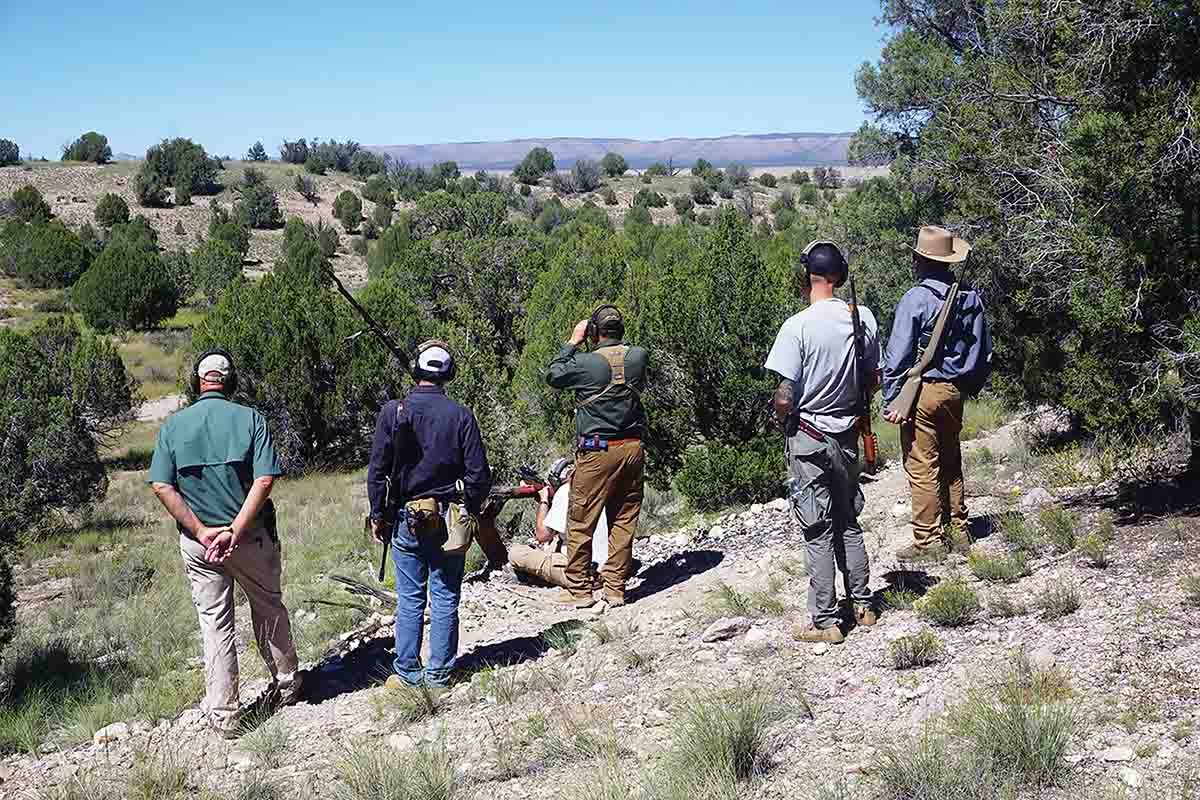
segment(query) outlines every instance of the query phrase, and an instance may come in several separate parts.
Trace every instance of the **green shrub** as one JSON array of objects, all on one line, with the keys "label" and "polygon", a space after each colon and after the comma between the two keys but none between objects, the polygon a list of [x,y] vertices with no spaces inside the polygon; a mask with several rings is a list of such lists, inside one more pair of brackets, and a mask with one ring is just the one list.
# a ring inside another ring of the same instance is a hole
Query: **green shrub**
[{"label": "green shrub", "polygon": [[369,251],[369,242],[364,229],[364,235],[354,238],[351,247],[352,251],[357,255],[365,257]]},{"label": "green shrub", "polygon": [[799,218],[797,212],[788,208],[782,208],[775,214],[774,223],[775,230],[780,232],[785,231],[793,227],[797,222]]},{"label": "green shrub", "polygon": [[242,186],[240,190],[241,197],[234,207],[234,215],[250,229],[271,229],[280,227],[283,222],[276,192],[270,185],[263,181]]},{"label": "green shrub", "polygon": [[334,215],[342,224],[347,233],[352,233],[357,229],[362,217],[362,204],[357,195],[348,190],[344,190],[336,197],[333,209]]},{"label": "green shrub", "polygon": [[524,184],[536,184],[542,176],[555,170],[555,163],[553,155],[545,147],[534,147],[527,155],[513,170],[513,178]]},{"label": "green shrub", "polygon": [[647,189],[641,189],[634,195],[633,202],[634,207],[641,206],[649,208],[659,208],[666,207],[668,203],[667,198],[660,193]]},{"label": "green shrub", "polygon": [[309,155],[309,148],[306,139],[302,138],[292,142],[285,141],[280,145],[280,149],[281,160],[287,163],[299,165],[306,163]]},{"label": "green shrub", "polygon": [[6,139],[0,139],[0,167],[12,165],[16,164],[20,162],[20,150],[18,145],[13,141]]},{"label": "green shrub", "polygon": [[596,162],[586,159],[581,159],[576,161],[571,170],[571,182],[577,192],[589,192],[599,188],[602,182],[602,173],[601,168]]},{"label": "green shrub", "polygon": [[671,201],[675,211],[681,217],[690,217],[693,211],[695,205],[693,199],[688,195],[677,195]]},{"label": "green shrub", "polygon": [[971,624],[982,607],[975,592],[960,577],[951,577],[943,580],[929,590],[915,606],[918,616],[934,624],[946,627],[955,627]]},{"label": "green shrub", "polygon": [[804,183],[800,185],[800,189],[797,194],[797,202],[802,205],[815,206],[819,204],[821,200],[821,196],[819,191],[815,185],[811,183]]},{"label": "green shrub", "polygon": [[763,186],[769,188],[774,188],[777,184],[777,179],[775,175],[769,172],[765,172],[758,176],[758,182]]},{"label": "green shrub", "polygon": [[1180,589],[1184,594],[1186,599],[1191,605],[1200,606],[1200,573],[1188,575],[1181,578],[1179,583]]},{"label": "green shrub", "polygon": [[246,156],[246,161],[259,162],[265,162],[270,159],[261,141],[257,141],[248,149]]},{"label": "green shrub", "polygon": [[151,327],[174,315],[178,307],[177,290],[157,252],[121,239],[109,243],[72,289],[72,303],[91,327],[102,332],[144,329]]},{"label": "green shrub", "polygon": [[199,291],[209,305],[216,303],[220,296],[233,281],[242,275],[242,258],[228,243],[220,239],[210,238],[201,244],[191,255],[190,259],[192,280],[195,290]]},{"label": "green shrub", "polygon": [[83,134],[68,146],[64,146],[62,160],[67,161],[81,161],[102,164],[107,163],[112,157],[112,151],[106,137],[94,131]]},{"label": "green shrub", "polygon": [[712,174],[716,171],[713,165],[707,160],[703,158],[698,158],[691,170],[692,175],[703,178]]},{"label": "green shrub", "polygon": [[522,197],[530,197],[532,192],[531,187],[527,184],[521,184],[519,191]]},{"label": "green shrub", "polygon": [[809,183],[811,179],[810,174],[804,170],[795,170],[789,177],[789,181],[794,184],[799,185]]},{"label": "green shrub", "polygon": [[625,158],[621,155],[613,152],[609,152],[604,155],[600,162],[600,166],[604,173],[609,177],[621,177],[629,168]]},{"label": "green shrub", "polygon": [[645,169],[645,176],[656,177],[664,177],[669,175],[670,171],[667,165],[661,162],[655,162]]},{"label": "green shrub", "polygon": [[975,547],[968,555],[968,565],[970,569],[980,580],[1011,583],[1032,573],[1027,558],[1023,552],[1019,551],[1011,555],[993,555]]},{"label": "green shrub", "polygon": [[385,170],[386,166],[383,156],[374,153],[366,150],[358,149],[351,158],[348,171],[359,179],[364,181],[373,176],[377,176]]},{"label": "green shrub", "polygon": [[184,249],[180,248],[173,251],[167,252],[162,255],[163,263],[169,278],[175,287],[176,294],[180,299],[181,305],[195,290],[190,257]]},{"label": "green shrub", "polygon": [[371,219],[376,227],[381,232],[387,229],[392,224],[393,216],[393,209],[390,205],[382,204],[378,204],[373,208]]},{"label": "green shrub", "polygon": [[720,198],[725,199],[732,199],[734,195],[734,185],[726,180],[722,180],[719,184],[716,190]]},{"label": "green shrub", "polygon": [[688,450],[683,454],[683,466],[676,479],[677,488],[698,510],[709,510],[737,504],[768,500],[778,495],[784,472],[782,449],[773,438],[763,437],[755,442],[733,446],[714,444],[705,445]]},{"label": "green shrub", "polygon": [[147,169],[143,167],[134,177],[133,187],[135,196],[139,204],[144,207],[164,207],[166,203],[168,185],[166,177],[156,171]]},{"label": "green shrub", "polygon": [[1107,567],[1110,560],[1109,549],[1115,539],[1115,527],[1111,515],[1104,515],[1098,523],[1096,529],[1088,533],[1078,545],[1079,552],[1084,555],[1092,566],[1103,569]]},{"label": "green shrub", "polygon": [[617,205],[618,201],[615,191],[610,187],[606,187],[601,193],[601,197],[606,205],[613,206]]},{"label": "green shrub", "polygon": [[215,199],[210,202],[211,213],[208,231],[209,238],[218,239],[229,245],[240,257],[244,258],[249,250],[250,238],[250,232],[243,219],[230,213],[220,206]]},{"label": "green shrub", "polygon": [[162,205],[162,192],[154,193],[161,187],[175,187],[175,205],[188,205],[193,195],[213,192],[220,167],[218,160],[209,157],[202,146],[185,138],[166,139],[148,149],[144,163],[135,181],[135,192],[143,205]]},{"label": "green shrub", "polygon": [[1078,515],[1065,509],[1053,506],[1041,509],[1038,516],[1039,522],[1044,537],[1057,553],[1067,553],[1075,548],[1077,541],[1077,529],[1079,521]]},{"label": "green shrub", "polygon": [[1010,513],[1003,516],[1000,525],[1001,536],[1007,545],[1016,551],[1031,555],[1036,554],[1041,548],[1042,541],[1036,527],[1029,524],[1028,520],[1023,515],[1016,513]]},{"label": "green shrub", "polygon": [[372,175],[366,182],[362,194],[363,198],[377,204],[381,204],[390,208],[394,206],[395,200],[391,185],[385,175]]},{"label": "green shrub", "polygon": [[91,261],[92,254],[82,240],[58,220],[27,225],[16,225],[6,231],[4,236],[5,248],[8,252],[8,262],[6,270],[32,287],[41,288],[61,288],[71,286],[87,269]]},{"label": "green shrub", "polygon": [[692,200],[698,205],[709,206],[713,204],[713,200],[710,187],[704,181],[694,180],[690,185],[690,192]]},{"label": "green shrub", "polygon": [[696,217],[697,224],[706,227],[710,226],[712,222],[712,217],[708,211],[701,211]]},{"label": "green shrub", "polygon": [[944,655],[945,647],[932,631],[925,629],[918,633],[900,637],[892,642],[888,647],[889,656],[895,669],[901,670],[927,666],[937,663]]},{"label": "green shrub", "polygon": [[13,193],[12,198],[17,219],[25,223],[47,222],[51,216],[51,210],[40,191],[33,186],[27,184]]},{"label": "green shrub", "polygon": [[1046,621],[1053,621],[1072,614],[1082,606],[1082,598],[1075,584],[1064,583],[1048,589],[1044,591],[1034,599],[1034,604],[1042,611],[1042,619]]},{"label": "green shrub", "polygon": [[989,616],[999,619],[1006,619],[1024,615],[1029,612],[1025,606],[1006,595],[997,595],[988,600],[987,609]]},{"label": "green shrub", "polygon": [[724,172],[726,181],[734,187],[742,187],[746,185],[750,182],[750,174],[749,170],[745,165],[738,163],[734,163],[727,166]]},{"label": "green shrub", "polygon": [[643,174],[640,178],[640,182],[644,184],[648,185],[652,184],[653,180],[652,176],[648,174]]},{"label": "green shrub", "polygon": [[107,228],[117,224],[128,222],[130,217],[130,210],[124,199],[118,195],[111,193],[105,193],[97,204],[94,214],[96,221],[102,226]]},{"label": "green shrub", "polygon": [[627,227],[639,225],[650,226],[654,225],[648,209],[644,206],[640,205],[635,205],[625,214],[624,223]]}]

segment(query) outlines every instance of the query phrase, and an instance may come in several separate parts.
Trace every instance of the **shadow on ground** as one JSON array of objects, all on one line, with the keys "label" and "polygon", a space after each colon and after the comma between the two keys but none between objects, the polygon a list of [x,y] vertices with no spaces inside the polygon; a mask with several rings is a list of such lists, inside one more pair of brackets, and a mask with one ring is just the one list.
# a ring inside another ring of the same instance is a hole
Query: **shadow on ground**
[{"label": "shadow on ground", "polygon": [[653,563],[634,576],[641,582],[627,592],[627,601],[632,602],[643,599],[682,583],[690,578],[708,571],[719,565],[724,558],[724,553],[714,550],[697,550],[683,552]]}]

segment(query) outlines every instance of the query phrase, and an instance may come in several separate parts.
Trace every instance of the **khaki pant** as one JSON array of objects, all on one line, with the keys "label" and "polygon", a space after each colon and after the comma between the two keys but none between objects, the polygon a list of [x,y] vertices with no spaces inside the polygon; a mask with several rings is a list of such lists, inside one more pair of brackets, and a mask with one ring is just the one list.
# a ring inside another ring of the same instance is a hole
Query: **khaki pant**
[{"label": "khaki pant", "polygon": [[963,398],[958,388],[950,382],[924,382],[921,388],[913,421],[901,426],[901,442],[904,467],[909,479],[912,497],[912,524],[915,544],[919,547],[928,547],[941,541],[944,527],[951,524],[967,525],[960,442],[963,414]]},{"label": "khaki pant", "polygon": [[577,453],[571,485],[568,519],[568,562],[566,568],[567,589],[578,598],[591,597],[592,539],[601,511],[606,513],[609,526],[609,553],[607,561],[601,568],[601,577],[605,594],[616,599],[624,599],[625,584],[632,567],[632,546],[643,499],[644,453],[641,441],[628,440],[610,444],[607,451],[581,451]]},{"label": "khaki pant", "polygon": [[180,535],[180,547],[193,601],[198,613],[203,643],[206,693],[203,710],[216,718],[227,718],[240,708],[234,609],[234,581],[242,588],[249,602],[252,626],[260,653],[273,678],[287,677],[298,669],[297,657],[291,633],[288,613],[282,602],[280,545],[271,540],[265,528],[260,527],[247,531],[239,546],[223,564],[211,564],[205,560],[203,545],[191,537]]},{"label": "khaki pant", "polygon": [[540,547],[534,547],[522,544],[515,544],[509,550],[509,562],[513,565],[514,569],[532,576],[551,585],[567,588],[566,568],[568,561],[566,553],[557,551],[550,551]]}]

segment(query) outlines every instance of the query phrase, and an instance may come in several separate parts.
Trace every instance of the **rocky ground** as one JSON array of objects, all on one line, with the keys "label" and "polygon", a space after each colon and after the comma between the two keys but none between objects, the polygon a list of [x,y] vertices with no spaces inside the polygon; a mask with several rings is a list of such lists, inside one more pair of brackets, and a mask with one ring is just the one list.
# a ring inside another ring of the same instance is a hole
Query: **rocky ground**
[{"label": "rocky ground", "polygon": [[[896,670],[888,652],[891,642],[929,627],[912,609],[884,609],[876,628],[854,630],[840,647],[795,643],[790,628],[803,620],[806,580],[791,521],[782,500],[728,514],[705,526],[639,540],[634,550],[641,563],[625,608],[578,612],[551,604],[552,590],[493,579],[464,587],[461,652],[466,678],[441,700],[434,717],[406,724],[391,694],[378,684],[390,661],[387,609],[381,609],[344,637],[318,666],[307,702],[279,711],[272,722],[287,738],[270,761],[245,740],[226,742],[206,733],[198,710],[155,723],[121,723],[97,733],[94,743],[38,756],[12,755],[0,762],[0,796],[27,799],[78,774],[123,775],[144,752],[176,754],[192,768],[195,785],[226,792],[252,772],[288,784],[297,797],[327,797],[346,746],[359,740],[405,753],[425,741],[442,740],[457,757],[457,773],[481,798],[558,798],[588,767],[545,758],[532,741],[559,727],[614,732],[627,770],[646,768],[671,744],[672,721],[681,700],[715,688],[751,684],[767,687],[785,714],[771,729],[772,767],[746,796],[787,799],[838,779],[855,783],[883,744],[919,731],[1022,652],[1037,668],[1057,670],[1070,684],[1071,705],[1088,723],[1069,748],[1075,776],[1051,796],[1079,797],[1087,786],[1110,783],[1153,791],[1190,764],[1200,763],[1200,650],[1196,614],[1179,589],[1179,576],[1196,569],[1200,524],[1194,517],[1119,525],[1107,568],[1098,570],[1077,552],[1037,555],[1029,575],[1009,584],[983,583],[974,577],[960,554],[927,566],[897,562],[894,552],[910,541],[905,475],[893,464],[866,484],[866,524],[875,590],[922,589],[950,576],[962,576],[989,608],[1001,594],[1030,608],[1006,619],[982,609],[970,625],[932,628],[946,649],[941,662],[920,669]],[[1058,501],[1024,464],[1005,456],[1014,446],[1012,425],[965,446],[974,471],[968,485],[978,549],[999,552],[998,514]],[[1076,586],[1083,602],[1078,610],[1051,622],[1032,602],[1045,588]],[[744,609],[720,603],[729,586],[746,602]],[[1096,522],[1097,510],[1081,508],[1081,534]],[[578,641],[565,645],[563,633],[575,629]],[[262,684],[243,687],[248,700]]]}]

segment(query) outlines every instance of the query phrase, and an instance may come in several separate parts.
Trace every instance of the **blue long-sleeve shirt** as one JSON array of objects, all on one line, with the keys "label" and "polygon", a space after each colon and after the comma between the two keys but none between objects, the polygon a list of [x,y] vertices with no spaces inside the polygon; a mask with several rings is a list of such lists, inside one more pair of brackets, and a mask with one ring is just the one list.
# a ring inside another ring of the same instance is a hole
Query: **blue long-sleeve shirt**
[{"label": "blue long-sleeve shirt", "polygon": [[[954,280],[949,270],[925,274],[917,285],[905,293],[896,310],[892,331],[887,344],[883,374],[883,399],[885,403],[892,402],[901,391],[906,371],[916,363],[920,349],[928,343],[939,311]],[[936,380],[952,381],[971,393],[978,391],[986,382],[992,367],[992,343],[983,302],[974,288],[964,283],[960,287],[953,323],[947,330],[938,353],[924,377]]]},{"label": "blue long-sleeve shirt", "polygon": [[367,479],[371,519],[379,519],[383,517],[386,492],[386,480],[392,472],[394,458],[402,459],[399,475],[404,501],[431,497],[446,501],[458,501],[456,482],[463,480],[468,509],[477,514],[491,487],[491,474],[477,421],[469,410],[447,397],[442,387],[419,386],[414,388],[405,400],[412,426],[412,434],[403,452],[393,453],[398,400],[388,401],[380,411],[377,419]]}]

